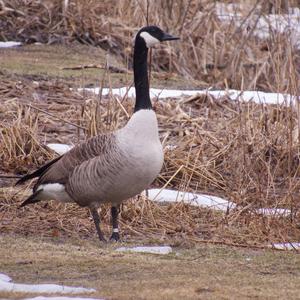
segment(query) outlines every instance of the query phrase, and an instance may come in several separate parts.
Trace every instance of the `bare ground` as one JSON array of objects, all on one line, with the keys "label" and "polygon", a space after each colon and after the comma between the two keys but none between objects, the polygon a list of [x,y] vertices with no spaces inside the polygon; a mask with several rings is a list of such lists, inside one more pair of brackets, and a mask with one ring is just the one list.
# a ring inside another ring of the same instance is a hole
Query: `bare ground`
[{"label": "bare ground", "polygon": [[[0,259],[1,271],[12,277],[14,282],[25,283],[54,283],[95,288],[98,290],[92,297],[103,297],[107,299],[246,299],[251,298],[268,299],[299,299],[300,256],[290,253],[267,250],[238,249],[232,247],[205,245],[199,245],[191,249],[174,249],[174,253],[165,256],[145,254],[119,253],[113,250],[118,244],[100,245],[97,240],[51,239],[39,239],[38,237],[0,236]],[[6,297],[12,299],[25,296],[18,294],[0,294],[0,297]]]},{"label": "bare ground", "polygon": [[[127,69],[115,56],[107,54],[103,49],[74,43],[71,45],[43,45],[37,44],[25,45],[19,48],[0,49],[0,76],[12,75],[33,80],[45,79],[50,80],[60,79],[73,86],[100,86],[103,75],[106,63],[113,67],[121,68],[120,70]],[[152,83],[159,87],[167,86],[187,89],[197,86],[197,82],[185,79],[174,73],[156,73],[152,72]],[[130,85],[133,79],[129,65],[129,74],[121,74],[112,72],[110,75],[111,84],[115,87],[119,86]],[[69,68],[86,67],[92,65],[97,66],[97,68],[71,69]]]}]

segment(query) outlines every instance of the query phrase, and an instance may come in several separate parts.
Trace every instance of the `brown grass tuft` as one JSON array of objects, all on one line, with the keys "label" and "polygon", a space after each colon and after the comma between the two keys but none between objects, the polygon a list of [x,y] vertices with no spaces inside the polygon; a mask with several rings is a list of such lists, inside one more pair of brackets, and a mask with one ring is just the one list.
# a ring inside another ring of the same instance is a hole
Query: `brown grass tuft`
[{"label": "brown grass tuft", "polygon": [[38,122],[39,124],[38,116],[34,114],[29,108],[13,103],[13,108],[17,110],[11,113],[14,115],[12,123],[5,123],[1,125],[0,136],[1,141],[0,148],[1,169],[6,172],[13,170],[18,173],[27,173],[29,169],[33,168],[34,166],[42,164],[46,160],[51,158],[54,156],[40,143],[38,135]]}]

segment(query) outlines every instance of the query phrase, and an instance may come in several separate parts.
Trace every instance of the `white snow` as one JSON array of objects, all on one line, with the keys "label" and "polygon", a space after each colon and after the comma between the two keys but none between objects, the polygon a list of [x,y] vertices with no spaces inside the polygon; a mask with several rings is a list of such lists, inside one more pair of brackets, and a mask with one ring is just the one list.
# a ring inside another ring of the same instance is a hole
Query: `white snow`
[{"label": "white snow", "polygon": [[214,196],[203,194],[198,194],[167,189],[148,189],[148,198],[153,201],[160,202],[170,203],[175,202],[183,202],[194,206],[198,206],[205,207],[216,210],[225,211],[235,208],[236,206],[234,203],[222,198]]},{"label": "white snow", "polygon": [[261,209],[256,209],[256,213],[265,215],[270,216],[284,216],[286,217],[290,215],[291,213],[292,212],[288,209],[278,208],[259,208]]},{"label": "white snow", "polygon": [[270,247],[273,248],[280,250],[300,250],[300,242],[296,242],[291,243],[281,243],[271,244]]},{"label": "white snow", "polygon": [[116,251],[121,252],[135,252],[141,253],[160,254],[168,254],[172,252],[172,248],[169,246],[138,246],[134,247],[121,247],[116,249]]},{"label": "white snow", "polygon": [[74,297],[53,297],[37,296],[39,297],[30,298],[22,299],[25,300],[102,300],[104,299],[94,298],[90,298]]},{"label": "white snow", "polygon": [[171,151],[175,150],[178,146],[176,145],[166,145],[164,148],[164,150]]},{"label": "white snow", "polygon": [[9,282],[13,280],[8,276],[6,274],[0,273],[0,282],[2,281],[5,282]]},{"label": "white snow", "polygon": [[73,148],[73,146],[71,145],[56,143],[50,143],[46,145],[46,146],[54,151],[60,155],[62,155],[69,151],[69,150]]},{"label": "white snow", "polygon": [[[181,191],[166,189],[147,189],[148,195],[148,199],[152,201],[166,203],[183,202],[190,205],[195,206],[207,208],[216,210],[226,212],[237,207],[235,203],[223,198],[215,196],[203,194],[199,194]],[[291,212],[289,209],[275,208],[261,208],[255,210],[255,213],[262,214],[268,216],[289,216]]]},{"label": "white snow", "polygon": [[229,4],[217,2],[215,8],[218,18],[222,21],[226,23],[233,23],[237,28],[241,28],[245,33],[249,30],[253,30],[253,34],[257,37],[261,39],[266,39],[270,37],[274,33],[285,33],[290,36],[290,40],[292,45],[299,49],[300,49],[300,9],[296,7],[290,9],[289,14],[269,14],[259,15],[259,8],[246,19],[247,13],[241,13],[244,9],[238,4],[233,3]]},{"label": "white snow", "polygon": [[[228,90],[212,90],[208,89],[204,90],[178,90],[164,89],[150,88],[150,94],[151,98],[157,98],[161,99],[168,98],[177,98],[183,96],[189,96],[204,95],[208,94],[214,96],[215,98],[219,98],[227,96],[232,100],[238,100],[244,102],[254,101],[255,103],[264,104],[277,104],[281,105],[283,104],[287,105],[296,101],[297,97],[288,94],[274,93],[270,93],[259,91],[243,91],[230,89]],[[128,90],[129,89],[126,87],[112,89],[106,88],[102,88],[102,95],[107,95],[111,94],[123,97],[127,94],[128,97],[135,97],[135,88],[132,87]],[[97,87],[98,88],[91,88],[79,89],[79,91],[86,91],[91,92],[95,94],[99,94],[101,89]]]},{"label": "white snow", "polygon": [[0,42],[0,48],[9,48],[21,46],[22,44],[21,42],[9,41],[5,42]]},{"label": "white snow", "polygon": [[35,293],[49,293],[47,294],[53,293],[70,294],[91,293],[96,291],[95,289],[91,289],[79,287],[75,287],[65,286],[54,284],[23,284],[15,283],[11,282],[11,278],[4,274],[0,274],[0,292],[12,292]]}]

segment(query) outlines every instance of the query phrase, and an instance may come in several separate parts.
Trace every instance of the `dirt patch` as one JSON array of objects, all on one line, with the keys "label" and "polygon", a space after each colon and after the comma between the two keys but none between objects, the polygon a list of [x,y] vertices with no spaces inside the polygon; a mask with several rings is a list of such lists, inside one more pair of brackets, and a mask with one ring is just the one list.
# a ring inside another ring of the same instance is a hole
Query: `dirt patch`
[{"label": "dirt patch", "polygon": [[[112,85],[116,87],[126,86],[131,84],[133,80],[132,70],[130,65],[126,66],[122,61],[115,56],[98,47],[93,47],[80,44],[75,42],[70,45],[47,45],[39,44],[25,45],[18,48],[4,49],[0,49],[0,68],[2,73],[3,79],[13,75],[16,79],[34,81],[57,81],[64,82],[70,86],[77,87],[98,87],[102,85],[105,76],[106,86]],[[152,72],[152,82],[155,86],[164,88],[169,87],[183,88],[185,89],[199,87],[199,85],[196,81],[188,80],[181,76],[170,72]],[[106,75],[106,63],[113,67],[128,71],[128,73],[120,74],[113,71]],[[89,68],[75,69],[77,68],[91,65],[98,66],[94,68]],[[155,54],[153,60],[156,61]],[[109,83],[107,80],[109,75]]]}]

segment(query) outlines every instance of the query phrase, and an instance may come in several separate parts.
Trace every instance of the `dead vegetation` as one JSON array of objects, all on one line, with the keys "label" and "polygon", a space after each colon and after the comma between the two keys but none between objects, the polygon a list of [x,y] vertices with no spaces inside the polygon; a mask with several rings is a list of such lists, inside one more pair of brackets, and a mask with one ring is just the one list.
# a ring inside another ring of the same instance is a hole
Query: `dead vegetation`
[{"label": "dead vegetation", "polygon": [[26,172],[33,167],[42,163],[47,159],[49,159],[54,156],[49,154],[47,150],[43,147],[37,135],[38,131],[38,118],[32,115],[31,109],[13,104],[16,114],[13,123],[3,124],[1,127],[0,137],[1,141],[1,152],[0,156],[2,163],[1,169],[6,172],[9,172],[14,169],[18,168],[21,173]]},{"label": "dead vegetation", "polygon": [[[160,47],[156,52],[152,65],[155,70],[165,70],[171,72],[176,72],[192,80],[197,80],[201,87],[213,86],[219,88],[230,88],[253,90],[265,90],[298,94],[297,88],[299,84],[299,52],[293,45],[291,33],[278,34],[270,25],[269,38],[261,39],[255,35],[260,19],[267,23],[266,14],[273,13],[281,14],[287,12],[288,8],[299,6],[299,2],[278,0],[268,1],[245,1],[236,4],[233,14],[240,14],[241,24],[236,25],[233,19],[226,22],[219,20],[217,13],[217,7],[220,3],[216,1],[200,1],[196,0],[186,1],[141,1],[137,0],[115,1],[80,0],[66,1],[59,0],[37,1],[31,1],[3,0],[1,6],[0,15],[1,39],[6,40],[15,39],[30,43],[34,42],[51,43],[71,42],[75,41],[100,47],[122,58],[125,65],[131,66],[131,56],[132,38],[137,29],[147,23],[156,24],[169,31],[180,36],[182,42]],[[291,74],[288,81],[285,74]]]},{"label": "dead vegetation", "polygon": [[[121,227],[127,239],[131,237],[176,244],[189,244],[197,242],[208,242],[261,247],[274,242],[292,242],[300,239],[299,164],[298,108],[290,105],[267,105],[232,101],[227,97],[217,99],[207,95],[176,100],[154,101],[161,129],[160,133],[165,149],[165,165],[154,186],[162,186],[168,182],[167,187],[216,195],[229,199],[238,205],[226,215],[178,203],[166,206],[161,206],[141,198],[126,202],[123,206],[121,216]],[[146,1],[124,1],[117,4],[113,1],[57,1],[3,1],[0,19],[2,39],[18,39],[28,42],[71,43],[75,40],[103,48],[123,59],[125,65],[130,65],[130,52],[133,32],[145,22],[147,14],[149,23],[155,23],[181,37],[181,43],[164,46],[155,50],[152,61],[154,69],[178,73],[195,82],[197,86],[275,91],[299,95],[299,52],[290,42],[290,36],[273,32],[267,40],[258,39],[253,33],[254,27],[249,29],[220,22],[215,12],[215,1],[150,1],[147,9]],[[54,155],[41,146],[49,141],[75,143],[99,132],[107,131],[123,126],[132,110],[132,99],[81,94],[61,80],[47,81],[17,80],[12,76],[2,83],[0,93],[1,101],[0,146],[1,172],[20,174],[41,164]],[[56,203],[42,204],[18,210],[18,203],[26,196],[27,190],[19,192],[9,188],[3,188],[0,192],[0,209],[1,231],[52,236],[78,233],[81,237],[94,235],[93,225],[87,217],[87,212],[71,205],[65,206]],[[260,2],[247,1],[244,18],[261,17],[267,12]],[[291,212],[288,216],[282,215],[265,216],[257,213],[256,208],[288,208]],[[111,86],[109,71],[98,81],[104,86]],[[103,207],[102,214],[105,224],[109,224],[109,211]],[[280,13],[281,1],[275,1],[276,12]]]},{"label": "dead vegetation", "polygon": [[[215,212],[178,203],[173,205],[162,206],[141,198],[128,201],[123,206],[121,216],[122,229],[124,236],[166,242],[173,244],[188,244],[196,242],[209,242],[242,245],[261,246],[271,242],[296,240],[299,235],[299,157],[298,136],[294,137],[293,132],[298,120],[296,112],[289,106],[266,106],[253,103],[244,103],[234,102],[226,97],[218,99],[205,95],[177,100],[155,101],[155,108],[160,124],[160,132],[165,148],[165,162],[163,170],[154,185],[160,187],[169,181],[168,187],[187,191],[207,193],[224,197],[236,203],[238,207],[225,215]],[[36,145],[37,140],[43,144],[50,141],[60,140],[58,134],[64,133],[64,139],[68,142],[84,139],[99,132],[109,131],[122,126],[131,114],[133,100],[103,97],[100,103],[98,96],[89,94],[81,96],[75,91],[67,91],[59,96],[59,85],[55,94],[60,98],[59,105],[52,105],[51,97],[40,105],[31,95],[47,93],[47,85],[40,85],[34,89],[30,84],[26,84],[28,91],[27,99],[31,100],[30,107],[48,107],[47,112],[31,108],[30,115],[27,108],[20,114],[20,107],[29,107],[24,98],[21,105],[19,101],[6,101],[8,107],[13,104],[16,108],[10,124],[25,124],[29,131],[21,131],[23,140],[29,138],[18,155],[9,155],[7,143],[2,143],[0,152],[5,162],[3,170],[21,174],[28,167],[27,158],[36,159],[30,163],[38,165],[46,161],[52,153],[47,153],[44,147],[40,145],[35,150],[25,145]],[[10,232],[51,235],[71,234],[75,231],[81,236],[94,235],[93,225],[88,218],[88,212],[74,206],[66,206],[57,203],[41,204],[20,210],[16,209],[20,200],[26,196],[27,190],[17,193],[10,189],[3,189],[1,197],[3,202],[1,208],[2,232]],[[292,213],[288,216],[277,214],[268,217],[258,214],[255,209],[264,207],[290,209]],[[16,148],[20,131],[10,130],[10,141]],[[102,217],[109,225],[109,210],[103,207]],[[2,119],[6,119],[7,111],[14,111],[3,107]],[[8,133],[7,127],[2,127],[2,136]],[[45,123],[43,128],[36,128],[37,123]],[[72,100],[77,97],[81,99],[81,103]],[[48,84],[48,88],[55,89],[55,85]],[[36,209],[40,211],[36,220]],[[40,149],[47,155],[41,156]],[[57,119],[61,125],[57,129]]]}]

